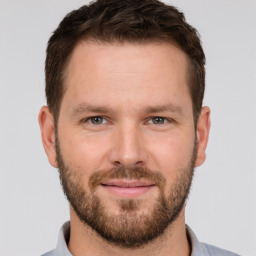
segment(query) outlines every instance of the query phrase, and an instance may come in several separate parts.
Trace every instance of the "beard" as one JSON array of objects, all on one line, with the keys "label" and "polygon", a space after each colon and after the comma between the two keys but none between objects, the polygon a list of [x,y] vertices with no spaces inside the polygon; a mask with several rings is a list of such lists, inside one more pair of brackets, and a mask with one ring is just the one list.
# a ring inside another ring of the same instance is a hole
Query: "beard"
[{"label": "beard", "polygon": [[[57,136],[56,137],[56,152],[61,184],[64,192],[71,206],[82,223],[96,232],[100,236],[108,242],[116,246],[123,248],[138,248],[161,236],[170,224],[176,220],[184,206],[189,193],[193,176],[196,157],[196,143],[186,168],[176,170],[177,174],[175,181],[169,189],[168,195],[165,195],[166,181],[162,174],[143,167],[136,167],[131,169],[127,169],[123,166],[117,167],[111,169],[95,171],[89,178],[88,187],[90,191],[85,191],[85,185],[82,184],[81,177],[77,174],[76,170],[73,170],[66,165],[62,156]],[[158,198],[153,198],[154,203],[151,211],[143,211],[142,205],[144,204],[142,199],[121,199],[117,200],[119,210],[117,215],[111,214],[101,198],[94,193],[96,188],[103,183],[112,179],[145,180],[153,183],[158,187],[159,191]]]}]

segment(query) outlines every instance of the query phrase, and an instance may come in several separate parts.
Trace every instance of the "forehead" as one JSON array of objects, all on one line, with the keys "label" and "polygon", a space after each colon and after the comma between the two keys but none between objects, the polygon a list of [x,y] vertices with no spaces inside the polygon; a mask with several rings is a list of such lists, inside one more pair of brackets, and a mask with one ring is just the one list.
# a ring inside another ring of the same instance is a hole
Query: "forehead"
[{"label": "forehead", "polygon": [[[123,43],[101,43],[90,40],[88,41],[80,41],[75,48],[71,56],[67,69],[68,75],[73,75],[75,71],[79,71],[83,68],[87,69],[82,71],[96,71],[100,70],[115,72],[145,72],[147,70],[155,71],[159,72],[161,69],[162,73],[170,72],[170,68],[174,71],[183,71],[185,76],[187,72],[188,59],[185,53],[175,45],[170,43],[159,42],[137,43],[131,43],[127,42]],[[177,70],[173,70],[176,66]]]},{"label": "forehead", "polygon": [[116,43],[108,44],[89,41],[83,41],[76,46],[73,52],[66,70],[66,79],[65,84],[66,90],[64,97],[71,99],[77,104],[82,103],[82,101],[88,99],[97,103],[97,101],[103,101],[110,103],[117,102],[117,97],[121,103],[121,99],[135,102],[136,99],[141,102],[149,100],[154,101],[159,105],[161,101],[169,99],[174,102],[177,97],[184,95],[188,98],[189,94],[187,73],[188,69],[188,60],[186,54],[177,47],[169,43],[149,43],[145,44],[123,43],[124,44]]}]

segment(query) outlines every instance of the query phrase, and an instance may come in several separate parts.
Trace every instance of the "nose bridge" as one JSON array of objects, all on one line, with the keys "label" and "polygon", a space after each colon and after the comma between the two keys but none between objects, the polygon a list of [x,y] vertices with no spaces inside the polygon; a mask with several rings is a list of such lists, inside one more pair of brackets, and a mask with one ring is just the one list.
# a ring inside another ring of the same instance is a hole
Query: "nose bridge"
[{"label": "nose bridge", "polygon": [[110,157],[112,164],[117,165],[122,165],[126,167],[126,168],[130,168],[134,167],[138,165],[142,165],[146,160],[146,154],[143,142],[143,137],[140,128],[137,124],[131,122],[127,122],[118,126],[114,135],[113,143],[111,148]]}]

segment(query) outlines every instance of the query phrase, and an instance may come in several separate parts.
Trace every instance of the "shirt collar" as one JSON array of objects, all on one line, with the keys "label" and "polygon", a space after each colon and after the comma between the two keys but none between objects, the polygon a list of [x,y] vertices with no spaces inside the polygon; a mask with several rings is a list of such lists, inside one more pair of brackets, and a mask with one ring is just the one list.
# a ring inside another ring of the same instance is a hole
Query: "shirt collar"
[{"label": "shirt collar", "polygon": [[71,256],[73,256],[72,255],[68,249],[67,245],[69,241],[70,231],[70,223],[68,220],[62,227],[59,233],[57,245],[56,250],[56,255]]},{"label": "shirt collar", "polygon": [[186,225],[187,236],[190,241],[190,243],[192,248],[191,255],[189,256],[196,256],[201,255],[208,256],[210,255],[205,245],[206,244],[200,243],[198,239],[194,233],[188,225]]},{"label": "shirt collar", "polygon": [[[56,255],[71,256],[72,256],[69,250],[68,249],[67,245],[69,241],[70,231],[70,223],[68,220],[62,227],[59,233],[58,241],[56,249]],[[191,230],[187,224],[186,227],[187,235],[190,241],[192,249],[191,256],[196,256],[201,255],[208,256],[209,254],[208,250],[207,249],[202,242],[201,244],[192,230]]]}]

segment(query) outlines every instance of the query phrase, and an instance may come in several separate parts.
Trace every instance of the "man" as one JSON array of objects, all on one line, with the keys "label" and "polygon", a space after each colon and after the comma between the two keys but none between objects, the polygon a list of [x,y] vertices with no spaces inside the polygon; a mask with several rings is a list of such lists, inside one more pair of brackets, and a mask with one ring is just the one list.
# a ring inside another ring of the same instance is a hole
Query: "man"
[{"label": "man", "polygon": [[64,192],[70,204],[70,222],[64,224],[60,232],[57,248],[44,255],[166,255],[170,256],[223,255],[236,255],[230,252],[199,242],[189,227],[185,225],[185,203],[188,196],[195,167],[201,165],[205,160],[205,151],[208,139],[210,124],[210,111],[208,107],[202,107],[205,83],[205,56],[196,30],[187,23],[182,13],[172,6],[168,6],[156,0],[125,0],[99,0],[66,15],[48,42],[46,65],[46,86],[47,106],[42,107],[39,118],[43,144],[51,165],[59,169],[60,177]]}]

